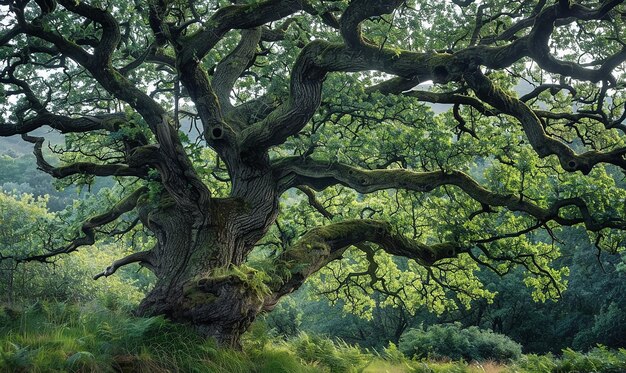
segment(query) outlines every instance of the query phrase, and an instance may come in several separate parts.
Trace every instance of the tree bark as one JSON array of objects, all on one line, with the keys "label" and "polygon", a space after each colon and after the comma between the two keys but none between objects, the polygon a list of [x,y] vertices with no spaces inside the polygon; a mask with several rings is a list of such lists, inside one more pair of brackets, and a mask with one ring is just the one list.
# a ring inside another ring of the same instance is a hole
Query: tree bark
[{"label": "tree bark", "polygon": [[265,296],[269,290],[257,277],[258,272],[242,265],[248,253],[265,233],[276,218],[278,208],[275,184],[271,179],[271,174],[267,173],[253,177],[240,170],[237,175],[247,181],[236,183],[233,194],[240,196],[221,199],[212,199],[208,207],[193,209],[178,204],[164,196],[160,196],[158,206],[147,205],[140,208],[140,216],[143,222],[156,236],[157,244],[151,251],[150,265],[157,278],[156,285],[141,303],[136,313],[143,316],[164,315],[174,321],[190,325],[203,336],[215,338],[220,345],[238,348],[240,337],[263,309]]},{"label": "tree bark", "polygon": [[[262,295],[241,275],[227,272],[215,274],[211,272],[205,273],[195,270],[187,269],[186,273],[182,276],[171,281],[159,280],[155,287],[142,302],[136,313],[145,316],[164,315],[173,321],[189,325],[200,334],[206,337],[215,339],[219,345],[235,348],[240,348],[239,340],[241,336],[247,329],[261,311],[263,304]],[[181,279],[188,276],[188,280]]]}]

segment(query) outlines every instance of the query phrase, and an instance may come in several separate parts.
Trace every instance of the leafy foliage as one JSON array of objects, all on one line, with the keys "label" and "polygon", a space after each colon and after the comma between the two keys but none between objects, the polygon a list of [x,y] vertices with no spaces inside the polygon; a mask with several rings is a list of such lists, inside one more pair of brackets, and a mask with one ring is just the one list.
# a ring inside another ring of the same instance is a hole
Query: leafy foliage
[{"label": "leafy foliage", "polygon": [[556,261],[557,265],[569,268],[568,287],[556,301],[532,302],[530,290],[519,285],[525,274],[519,269],[503,277],[487,272],[482,273],[482,280],[490,290],[498,293],[492,304],[479,300],[473,303],[472,309],[445,315],[444,320],[461,320],[465,326],[475,325],[507,335],[523,345],[525,352],[543,353],[550,352],[557,353],[568,347],[585,351],[594,347],[599,343],[615,348],[623,347],[623,328],[619,322],[622,312],[617,310],[614,303],[623,302],[626,296],[623,273],[619,270],[624,260],[620,255],[614,256],[599,252],[580,229],[571,229],[559,245],[564,255]]},{"label": "leafy foliage", "polygon": [[563,354],[561,358],[556,358],[551,355],[540,356],[534,355],[527,355],[521,358],[516,367],[520,367],[523,371],[534,372],[556,373],[577,372],[612,373],[622,372],[626,367],[626,350],[622,349],[615,351],[611,351],[602,346],[598,346],[585,354],[568,349],[563,350]]},{"label": "leafy foliage", "polygon": [[432,358],[439,359],[446,358],[454,360],[479,361],[494,360],[503,362],[517,360],[521,355],[521,346],[507,337],[488,330],[481,330],[476,327],[461,328],[460,324],[451,324],[449,325],[434,325],[424,329],[411,329],[404,333],[400,340],[399,349],[407,356],[421,358]]},{"label": "leafy foliage", "polygon": [[[108,305],[128,309],[136,306],[153,280],[149,273],[144,272],[138,273],[131,267],[121,272],[121,276],[97,282],[92,280],[93,276],[125,253],[126,249],[116,241],[102,241],[96,247],[86,248],[73,255],[60,258],[52,265],[35,262],[17,264],[14,260],[8,259],[0,263],[1,275],[3,279],[0,283],[1,302],[24,305],[43,300],[51,300],[75,302],[86,302],[96,299]],[[88,212],[81,208],[86,202],[76,202],[76,210],[51,213],[46,206],[47,197],[34,197],[28,194],[13,195],[0,192],[0,254],[16,256],[41,252],[52,241],[52,232],[59,229],[59,219],[69,222],[78,211],[84,214]],[[135,242],[140,245],[140,240]]]}]

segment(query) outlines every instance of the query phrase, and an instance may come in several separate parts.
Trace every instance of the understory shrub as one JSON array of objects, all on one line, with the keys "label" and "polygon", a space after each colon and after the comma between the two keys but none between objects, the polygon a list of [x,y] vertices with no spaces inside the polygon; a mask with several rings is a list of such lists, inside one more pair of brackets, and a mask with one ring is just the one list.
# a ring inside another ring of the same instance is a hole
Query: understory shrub
[{"label": "understory shrub", "polygon": [[532,354],[526,355],[519,359],[515,366],[523,372],[542,373],[575,373],[579,372],[594,373],[621,373],[626,372],[626,349],[610,350],[603,346],[598,346],[587,353],[583,353],[567,349],[563,350],[563,355],[558,359],[550,354],[541,356]]},{"label": "understory shrub", "polygon": [[522,350],[520,345],[504,335],[498,334],[488,330],[482,330],[476,327],[462,328],[459,323],[443,325],[433,325],[426,329],[418,328],[409,330],[402,335],[399,344],[400,351],[407,357],[421,359],[425,358],[476,361],[492,360],[502,362],[514,361],[520,357]]}]

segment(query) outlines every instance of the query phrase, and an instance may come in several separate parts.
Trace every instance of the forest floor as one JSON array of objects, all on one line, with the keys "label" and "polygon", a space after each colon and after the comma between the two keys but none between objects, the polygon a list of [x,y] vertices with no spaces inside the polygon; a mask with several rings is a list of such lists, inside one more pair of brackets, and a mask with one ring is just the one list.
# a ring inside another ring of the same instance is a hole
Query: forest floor
[{"label": "forest floor", "polygon": [[0,306],[0,372],[138,372],[163,373],[167,372],[276,373],[336,372],[341,373],[363,372],[410,373],[506,373],[616,372],[626,372],[626,350],[612,351],[600,348],[586,354],[565,350],[562,357],[525,355],[518,361],[509,362],[505,365],[497,362],[468,363],[460,361],[419,361],[408,359],[397,349],[391,347],[382,351],[368,351],[336,340],[304,333],[287,340],[277,338],[262,327],[254,327],[243,339],[243,352],[218,348],[214,343],[196,336],[184,327],[170,323],[162,318],[140,318],[129,316],[124,310],[111,310],[99,304],[77,306],[64,303],[41,303],[19,310]]}]

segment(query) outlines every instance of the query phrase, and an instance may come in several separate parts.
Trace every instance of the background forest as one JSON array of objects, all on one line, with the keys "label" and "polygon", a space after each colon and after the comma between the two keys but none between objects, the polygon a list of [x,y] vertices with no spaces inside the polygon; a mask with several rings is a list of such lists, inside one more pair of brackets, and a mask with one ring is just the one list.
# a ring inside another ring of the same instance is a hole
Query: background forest
[{"label": "background forest", "polygon": [[[482,271],[479,276],[488,289],[496,294],[493,300],[477,299],[469,306],[437,313],[426,307],[410,307],[404,304],[385,304],[386,294],[373,294],[374,302],[367,313],[354,313],[349,294],[325,291],[319,284],[321,275],[314,278],[300,291],[282,300],[274,311],[259,318],[247,336],[244,355],[212,347],[213,355],[201,350],[207,342],[187,339],[189,334],[158,319],[134,319],[129,315],[155,280],[151,274],[137,265],[123,268],[117,276],[95,281],[91,278],[132,245],[145,245],[139,233],[128,241],[102,240],[91,248],[62,258],[51,265],[35,262],[19,264],[3,261],[0,275],[2,352],[0,366],[3,371],[98,371],[110,368],[147,371],[248,371],[258,364],[264,372],[291,372],[328,370],[332,372],[371,371],[461,372],[502,371],[554,372],[586,371],[619,372],[626,367],[626,311],[626,261],[621,255],[608,255],[597,250],[581,230],[572,227],[559,246],[566,249],[554,266],[569,268],[566,291],[556,299],[533,299],[532,290],[524,285],[522,268],[501,277],[490,271]],[[72,186],[64,187],[36,169],[34,158],[22,144],[11,145],[10,140],[2,140],[6,149],[0,157],[0,232],[1,244],[14,250],[26,250],[45,241],[45,226],[58,219],[77,222],[91,211],[90,206],[116,189],[113,179],[89,187],[92,194]],[[163,349],[183,349],[194,343],[193,354],[161,355]],[[101,339],[111,338],[109,347],[85,344],[84,338]],[[27,228],[38,224],[42,230],[34,234]],[[154,332],[167,334],[162,338],[155,338]],[[60,356],[50,352],[61,346]]]}]

